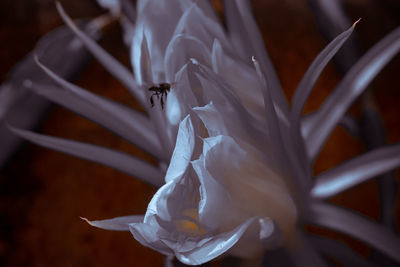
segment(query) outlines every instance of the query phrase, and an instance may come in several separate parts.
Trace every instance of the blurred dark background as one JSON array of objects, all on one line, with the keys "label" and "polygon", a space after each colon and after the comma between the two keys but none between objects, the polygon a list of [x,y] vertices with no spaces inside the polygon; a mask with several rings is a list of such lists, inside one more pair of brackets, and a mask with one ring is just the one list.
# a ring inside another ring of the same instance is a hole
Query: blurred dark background
[{"label": "blurred dark background", "polygon": [[[127,233],[103,231],[91,227],[78,218],[100,219],[132,214],[143,214],[155,189],[115,170],[26,143],[0,173],[0,266],[161,266],[163,259],[159,254],[143,247]],[[305,0],[253,0],[253,6],[255,15],[263,34],[269,52],[289,100],[305,71],[316,55],[326,44],[319,32],[312,12]],[[8,71],[28,53],[45,33],[61,25],[61,21],[52,0],[0,0],[0,82],[6,80]],[[51,135],[98,144],[127,152],[147,160],[154,161],[148,155],[98,126],[62,108],[54,106],[36,130]],[[363,47],[365,51],[400,24],[400,6],[397,0],[344,0],[351,21],[363,18],[356,31]],[[398,55],[373,82],[373,93],[386,128],[388,143],[400,142],[400,84],[398,80],[400,60]],[[350,136],[342,127],[337,127],[315,163],[315,173],[319,173],[365,151],[362,141]],[[121,84],[108,74],[97,61],[92,61],[75,83],[91,91],[133,106],[135,102]],[[374,219],[379,217],[378,191],[375,181],[371,180],[334,198],[333,202],[346,206]],[[306,111],[315,110],[338,82],[342,76],[332,63],[324,72],[306,107]],[[121,39],[121,28],[116,24],[107,28],[100,44],[124,64],[129,65],[129,54]],[[61,1],[65,9],[73,18],[94,17],[103,13],[94,0],[67,0]],[[368,255],[370,248],[341,234],[315,229],[310,229],[346,243],[361,254]],[[355,102],[350,112],[356,116],[360,116],[360,104]],[[400,221],[398,205],[396,211],[397,221]],[[220,8],[220,1],[215,1],[216,6]]]}]

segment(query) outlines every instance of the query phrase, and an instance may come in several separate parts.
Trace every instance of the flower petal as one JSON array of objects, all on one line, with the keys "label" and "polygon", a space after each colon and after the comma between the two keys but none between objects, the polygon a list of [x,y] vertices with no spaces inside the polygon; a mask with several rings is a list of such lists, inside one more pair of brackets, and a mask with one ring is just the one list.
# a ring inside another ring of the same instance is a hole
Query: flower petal
[{"label": "flower petal", "polygon": [[330,197],[346,190],[369,179],[394,169],[400,167],[400,144],[398,144],[376,149],[366,153],[363,155],[346,162],[340,166],[321,174],[316,177],[316,183],[311,192],[312,197],[321,199]]},{"label": "flower petal", "polygon": [[213,71],[222,77],[234,90],[241,100],[245,108],[259,121],[263,121],[264,102],[262,98],[261,90],[255,70],[239,58],[227,53],[222,46],[218,39],[215,39],[213,45],[211,58],[212,62]]},{"label": "flower petal", "polygon": [[242,54],[242,59],[251,64],[252,57],[255,56],[260,62],[261,68],[268,77],[271,85],[271,92],[274,104],[282,112],[281,116],[287,119],[289,116],[289,109],[279,81],[264,45],[262,36],[251,12],[251,7],[248,0],[225,0],[224,3],[227,25],[230,38],[238,53],[245,52]]},{"label": "flower petal", "polygon": [[140,81],[140,75],[137,75],[141,67],[140,61],[141,55],[141,47],[143,40],[143,36],[147,37],[147,42],[153,77],[154,78],[153,82],[159,83],[165,81],[164,69],[163,62],[166,48],[173,35],[176,26],[184,11],[191,6],[192,1],[176,0],[147,0],[145,1],[138,1],[137,6],[137,13],[136,30],[132,42],[131,61],[139,84],[143,84]]},{"label": "flower petal", "polygon": [[133,223],[129,225],[129,228],[132,234],[136,240],[144,246],[149,247],[165,255],[174,255],[172,250],[166,245],[161,241],[157,235],[156,230],[157,230],[155,225],[140,223]]},{"label": "flower petal", "polygon": [[[232,225],[237,225],[247,219],[251,214],[263,217],[269,217],[273,219],[282,230],[287,238],[293,230],[297,214],[296,207],[282,178],[278,176],[263,158],[261,153],[251,146],[239,143],[230,137],[218,135],[220,136],[211,137],[204,139],[203,151],[204,159],[204,167],[213,179],[222,186],[229,195],[225,198],[221,192],[221,200],[228,203],[225,211],[221,212],[220,216],[224,216],[223,229],[231,229]],[[211,177],[204,181],[208,181],[212,182]],[[231,213],[229,217],[225,212]],[[202,178],[207,179],[207,175]]]},{"label": "flower petal", "polygon": [[168,46],[166,50],[164,61],[166,76],[166,82],[175,82],[175,74],[188,62],[190,58],[194,58],[203,64],[211,66],[211,55],[210,50],[206,46],[201,40],[186,34],[178,34],[173,37]]},{"label": "flower petal", "polygon": [[144,217],[144,215],[129,215],[131,216],[114,217],[116,218],[101,220],[97,220],[91,221],[85,218],[81,217],[81,219],[82,219],[92,226],[103,229],[107,230],[120,231],[130,231],[129,224],[133,223],[142,222]]},{"label": "flower petal", "polygon": [[249,219],[239,226],[233,230],[229,232],[222,233],[212,237],[209,241],[203,244],[199,247],[188,252],[184,253],[175,253],[176,257],[182,262],[186,264],[193,265],[198,265],[209,261],[221,255],[227,251],[235,245],[245,233],[249,228],[258,222],[256,217],[254,217]]},{"label": "flower petal", "polygon": [[[268,128],[268,139],[275,157],[274,159],[274,165],[278,166],[282,176],[285,180],[285,182],[291,192],[296,199],[296,202],[305,200],[308,196],[308,186],[310,183],[310,179],[306,174],[306,168],[310,167],[301,163],[301,158],[295,156],[300,154],[293,150],[297,147],[292,145],[294,141],[288,137],[290,137],[290,128],[285,130],[280,128],[285,126],[279,122],[279,118],[273,103],[270,88],[270,84],[267,77],[265,77],[257,60],[253,57],[253,62],[259,78],[260,84],[262,85],[265,109],[264,111],[266,124]],[[293,168],[286,168],[286,166],[289,161],[292,167]]]},{"label": "flower petal", "polygon": [[[225,49],[230,49],[230,44],[221,25],[219,21],[215,20],[215,16],[211,16],[215,13],[208,14],[203,11],[198,4],[198,1],[194,1],[190,8],[186,9],[179,21],[175,29],[173,36],[180,34],[184,34],[195,38],[202,41],[209,50],[211,50],[213,43],[214,39],[217,38],[221,41]],[[209,2],[207,1],[199,1],[202,2]]]},{"label": "flower petal", "polygon": [[36,144],[52,149],[75,156],[108,166],[133,176],[143,181],[158,187],[162,184],[163,173],[155,167],[139,159],[130,156],[124,153],[106,148],[80,142],[59,138],[39,134],[13,127],[9,125],[9,129],[14,133],[20,137],[28,140]]},{"label": "flower petal", "polygon": [[189,115],[180,123],[175,147],[165,178],[165,182],[167,183],[174,179],[179,178],[183,175],[187,168],[191,160],[193,151],[195,146],[195,139],[193,125]]}]

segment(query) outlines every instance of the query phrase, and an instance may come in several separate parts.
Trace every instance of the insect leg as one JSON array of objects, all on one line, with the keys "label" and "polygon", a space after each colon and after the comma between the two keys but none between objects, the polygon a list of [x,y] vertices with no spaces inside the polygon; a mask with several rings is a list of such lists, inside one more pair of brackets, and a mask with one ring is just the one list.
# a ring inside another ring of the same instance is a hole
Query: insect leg
[{"label": "insect leg", "polygon": [[151,107],[154,107],[153,95],[155,94],[151,95],[150,98]]}]

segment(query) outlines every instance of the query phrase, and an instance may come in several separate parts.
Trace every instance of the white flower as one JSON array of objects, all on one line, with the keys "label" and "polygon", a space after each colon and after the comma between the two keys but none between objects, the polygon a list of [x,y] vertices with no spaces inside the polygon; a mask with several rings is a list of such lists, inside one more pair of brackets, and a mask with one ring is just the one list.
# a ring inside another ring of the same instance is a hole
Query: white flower
[{"label": "white flower", "polygon": [[[48,98],[82,114],[108,128],[157,157],[161,164],[169,164],[167,172],[122,153],[90,145],[40,135],[17,129],[16,133],[36,143],[114,167],[160,187],[149,204],[145,216],[132,216],[89,222],[95,226],[115,230],[130,230],[138,241],[166,255],[173,255],[186,264],[200,264],[211,260],[226,252],[243,258],[258,258],[266,250],[283,245],[299,265],[310,266],[323,265],[322,260],[300,231],[304,223],[316,224],[353,235],[399,261],[400,240],[376,224],[340,208],[326,204],[321,200],[400,165],[400,146],[396,145],[370,152],[313,179],[311,172],[312,163],[330,133],[353,101],[400,48],[400,29],[395,30],[372,49],[352,68],[322,106],[305,121],[302,117],[302,109],[317,79],[325,66],[351,34],[354,26],[337,37],[318,55],[301,81],[289,109],[251,13],[248,1],[233,0],[225,2],[228,33],[222,27],[209,1],[169,0],[139,0],[137,4],[137,16],[131,49],[135,79],[117,62],[77,29],[60,8],[62,16],[105,67],[126,85],[139,102],[146,108],[150,119],[119,104],[94,95],[61,79],[43,66],[42,67],[63,89],[31,87],[36,91]],[[165,111],[159,104],[151,109],[147,100],[151,93],[144,89],[162,82],[170,83],[172,87],[168,96]]]}]

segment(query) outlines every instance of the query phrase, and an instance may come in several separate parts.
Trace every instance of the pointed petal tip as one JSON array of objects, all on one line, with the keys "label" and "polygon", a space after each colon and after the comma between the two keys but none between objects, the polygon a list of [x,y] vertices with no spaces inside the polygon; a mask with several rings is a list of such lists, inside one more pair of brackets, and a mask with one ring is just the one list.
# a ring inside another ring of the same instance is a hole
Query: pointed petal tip
[{"label": "pointed petal tip", "polygon": [[87,223],[92,226],[94,225],[92,224],[91,221],[84,217],[80,216],[79,217],[79,218]]},{"label": "pointed petal tip", "polygon": [[353,28],[354,29],[359,22],[360,22],[362,18],[359,18],[358,20],[354,22],[352,26]]}]

